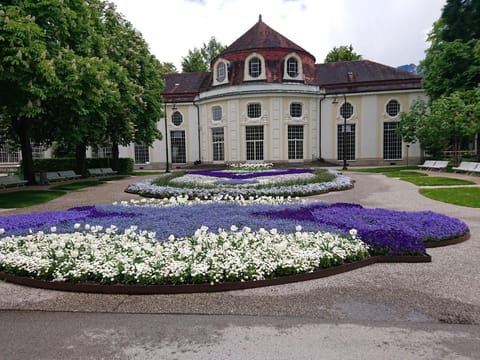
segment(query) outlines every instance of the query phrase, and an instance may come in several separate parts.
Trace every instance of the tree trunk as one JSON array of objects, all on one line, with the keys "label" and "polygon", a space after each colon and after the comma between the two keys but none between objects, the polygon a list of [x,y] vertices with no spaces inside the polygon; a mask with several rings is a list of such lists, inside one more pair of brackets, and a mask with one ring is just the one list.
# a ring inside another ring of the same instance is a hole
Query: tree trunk
[{"label": "tree trunk", "polygon": [[111,165],[113,170],[118,171],[119,165],[119,148],[117,143],[115,142],[113,142],[111,150],[112,154],[112,161]]},{"label": "tree trunk", "polygon": [[21,148],[22,158],[22,167],[24,179],[28,181],[27,185],[36,185],[37,183],[35,176],[33,164],[33,160],[32,149],[30,141],[30,137],[32,125],[32,119],[16,119],[14,123],[14,128],[18,135]]},{"label": "tree trunk", "polygon": [[81,175],[86,176],[88,175],[86,169],[86,145],[85,143],[81,143],[76,145],[76,154],[75,152],[76,158],[76,169],[75,169],[78,174],[83,174]]}]

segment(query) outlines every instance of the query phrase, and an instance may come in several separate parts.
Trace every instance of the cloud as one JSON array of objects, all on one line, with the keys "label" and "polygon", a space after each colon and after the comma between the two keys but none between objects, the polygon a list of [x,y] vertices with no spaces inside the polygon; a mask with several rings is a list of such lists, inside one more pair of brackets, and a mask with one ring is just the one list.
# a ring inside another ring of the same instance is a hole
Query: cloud
[{"label": "cloud", "polygon": [[265,23],[314,55],[318,62],[322,62],[329,51],[335,46],[352,44],[356,52],[361,54],[367,59],[394,66],[410,63],[418,63],[424,56],[424,52],[427,46],[425,34],[439,17],[446,0],[431,0],[427,1],[409,0],[337,0],[333,1],[303,0],[198,0],[169,1],[147,0],[111,0],[117,5],[119,10],[144,36],[152,51],[160,61],[173,63],[180,69],[181,58],[187,55],[189,50],[201,46],[213,36],[224,45],[230,45],[256,23],[260,13]]}]

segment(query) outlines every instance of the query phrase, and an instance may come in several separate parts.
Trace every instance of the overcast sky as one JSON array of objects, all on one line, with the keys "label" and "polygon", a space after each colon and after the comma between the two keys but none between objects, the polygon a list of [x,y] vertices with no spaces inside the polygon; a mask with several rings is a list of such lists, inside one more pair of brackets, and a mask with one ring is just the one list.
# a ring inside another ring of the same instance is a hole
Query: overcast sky
[{"label": "overcast sky", "polygon": [[367,59],[395,67],[411,63],[418,64],[424,57],[424,52],[428,46],[426,39],[427,34],[432,28],[433,22],[439,18],[446,0],[194,0],[110,0],[117,5],[117,10],[139,30],[149,45],[151,51],[160,61],[173,63],[181,71],[181,59],[187,55],[189,50],[195,47],[199,48],[213,36],[224,45],[230,45],[256,23],[260,14],[266,24],[315,56],[317,64],[323,62],[326,55],[335,46],[352,44],[355,51]]}]

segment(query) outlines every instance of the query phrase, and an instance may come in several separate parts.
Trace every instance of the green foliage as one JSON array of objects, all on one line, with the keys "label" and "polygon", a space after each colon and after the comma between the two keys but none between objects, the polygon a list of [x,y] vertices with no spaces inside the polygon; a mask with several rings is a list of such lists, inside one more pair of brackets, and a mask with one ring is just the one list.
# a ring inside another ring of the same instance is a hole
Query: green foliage
[{"label": "green foliage", "polygon": [[194,50],[189,50],[188,55],[182,58],[182,64],[181,62],[183,72],[204,72],[208,71],[208,64],[204,60],[201,51],[197,48],[192,49]]},{"label": "green foliage", "polygon": [[428,108],[427,103],[423,99],[419,98],[414,100],[410,108],[409,112],[401,112],[400,117],[401,121],[400,121],[397,129],[398,133],[402,138],[404,142],[409,143],[415,143],[417,140],[416,129],[417,131],[417,124],[422,117],[426,116]]},{"label": "green foliage", "polygon": [[134,159],[130,158],[120,158],[119,161],[117,170],[119,174],[128,175],[133,174],[134,170]]},{"label": "green foliage", "polygon": [[326,63],[341,61],[351,61],[360,60],[362,59],[362,55],[358,54],[354,51],[353,47],[350,43],[350,45],[343,45],[338,47],[334,47],[327,55],[324,61]]},{"label": "green foliage", "polygon": [[71,170],[75,168],[75,158],[44,158],[42,159],[34,159],[33,163],[35,172],[58,171],[62,171]]},{"label": "green foliage", "polygon": [[201,49],[195,47],[193,50],[189,50],[188,55],[182,58],[182,72],[205,72],[211,70],[211,61],[217,56],[224,51],[226,47],[219,42],[213,37],[211,37],[208,43],[204,43]]},{"label": "green foliage", "polygon": [[476,0],[447,0],[446,4],[443,9],[441,17],[442,21],[440,29],[440,35],[441,39],[448,42],[458,39],[465,41],[476,38],[476,39],[480,39],[480,23],[479,19],[480,13],[480,1]]},{"label": "green foliage", "polygon": [[[50,145],[53,141],[70,145],[61,154],[72,154],[73,149],[77,158],[77,169],[84,169],[85,148],[89,145],[109,145],[113,148],[136,141],[144,141],[149,144],[161,136],[155,125],[161,116],[162,104],[160,94],[163,87],[162,74],[174,70],[174,65],[162,64],[151,55],[143,38],[115,9],[114,5],[101,0],[50,0],[34,1],[12,0],[0,6],[0,107],[1,111],[0,126],[2,141],[8,140],[21,146],[25,176],[34,183],[33,165],[30,141]],[[118,158],[118,151],[113,152]]]},{"label": "green foliage", "polygon": [[477,86],[480,81],[480,51],[480,39],[474,39],[466,42],[459,40],[455,40],[451,42],[434,42],[427,51],[425,59],[421,62],[419,67],[420,71],[424,73],[423,86],[428,95],[434,100],[444,96],[450,95],[452,92],[472,89]]}]

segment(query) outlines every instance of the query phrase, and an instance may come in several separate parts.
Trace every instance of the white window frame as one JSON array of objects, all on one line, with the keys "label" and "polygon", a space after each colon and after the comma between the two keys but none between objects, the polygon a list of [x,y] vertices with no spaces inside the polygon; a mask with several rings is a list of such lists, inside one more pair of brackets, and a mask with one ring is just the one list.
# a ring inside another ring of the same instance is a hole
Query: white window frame
[{"label": "white window frame", "polygon": [[[250,54],[245,60],[244,69],[244,81],[252,81],[265,80],[266,78],[266,74],[265,61],[262,55],[259,54],[254,52],[255,53]],[[260,60],[261,70],[260,74],[256,77],[252,77],[250,74],[250,62],[253,58],[257,58]]]}]

